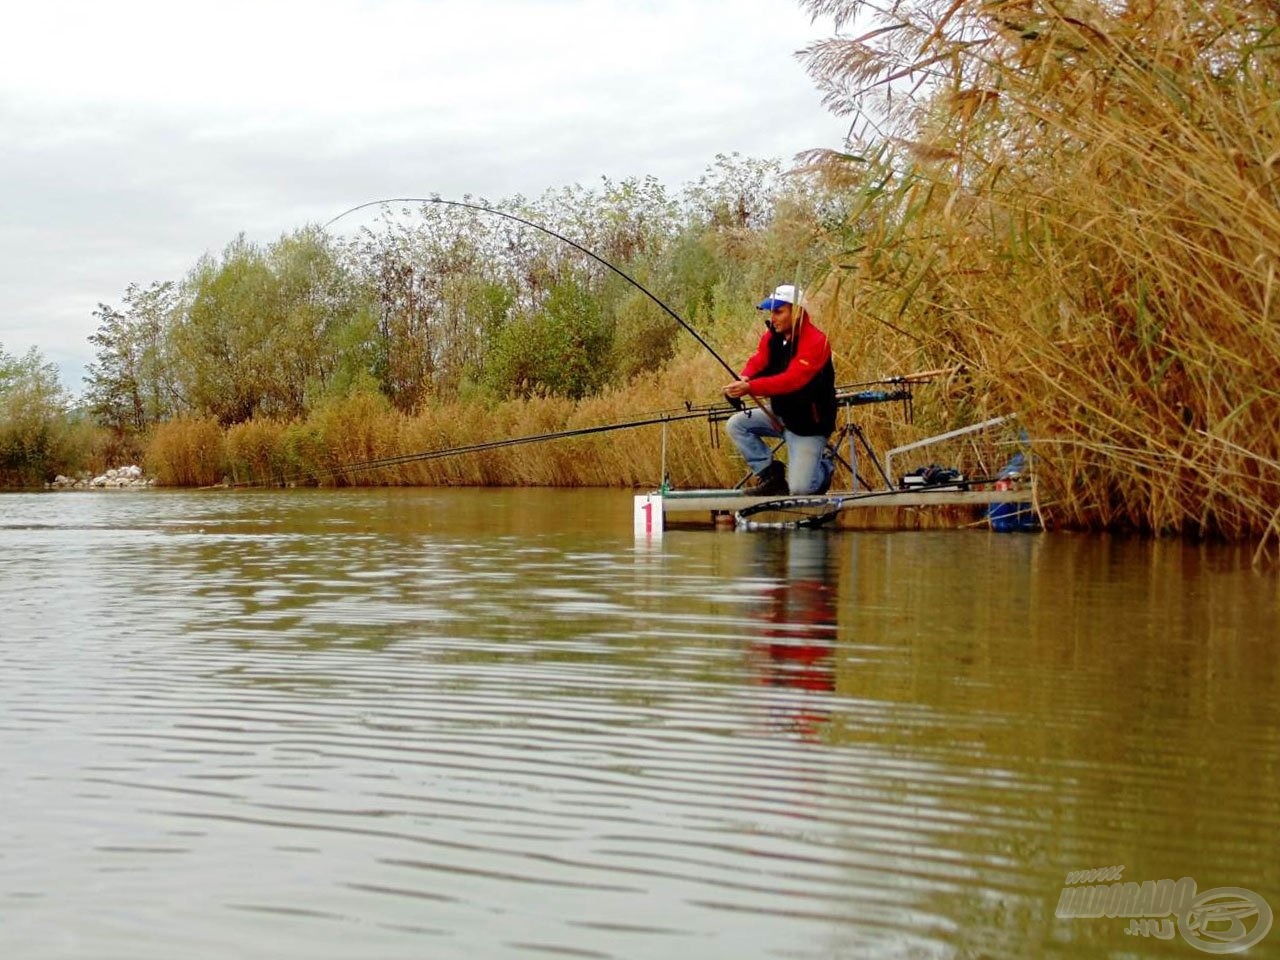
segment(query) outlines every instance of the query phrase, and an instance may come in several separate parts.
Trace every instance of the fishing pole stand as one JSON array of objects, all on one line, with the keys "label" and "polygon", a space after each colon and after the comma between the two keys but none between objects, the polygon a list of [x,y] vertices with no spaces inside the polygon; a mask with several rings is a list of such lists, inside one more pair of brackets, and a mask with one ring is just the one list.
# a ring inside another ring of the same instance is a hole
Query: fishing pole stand
[{"label": "fishing pole stand", "polygon": [[667,465],[668,431],[669,419],[664,418],[662,422],[661,434],[660,493],[664,495],[670,490],[670,480]]},{"label": "fishing pole stand", "polygon": [[902,402],[905,423],[913,422],[913,395],[910,382],[885,381],[893,389],[885,390],[837,391],[837,404],[841,409],[843,422],[838,429],[832,443],[837,450],[842,439],[848,437],[849,462],[843,464],[851,471],[851,489],[855,492],[873,490],[872,486],[858,472],[858,445],[860,444],[885,485],[885,489],[893,489],[893,484],[861,426],[853,420],[850,411],[852,407],[873,404]]}]

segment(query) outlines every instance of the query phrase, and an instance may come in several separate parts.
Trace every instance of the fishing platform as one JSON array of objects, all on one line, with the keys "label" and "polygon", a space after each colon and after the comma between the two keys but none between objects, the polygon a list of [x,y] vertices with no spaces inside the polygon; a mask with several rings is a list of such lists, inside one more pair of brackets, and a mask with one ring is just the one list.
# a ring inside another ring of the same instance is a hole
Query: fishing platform
[{"label": "fishing platform", "polygon": [[[826,525],[850,528],[900,528],[922,526],[921,513],[933,513],[930,525],[987,526],[1000,531],[1039,529],[1039,502],[1030,458],[1017,453],[1010,459],[1006,448],[1018,441],[986,441],[986,451],[979,453],[975,441],[1015,422],[1013,414],[965,426],[887,450],[882,461],[850,413],[851,408],[872,404],[901,403],[907,423],[913,419],[913,387],[924,381],[918,376],[877,381],[886,389],[838,388],[836,397],[843,419],[832,439],[832,453],[850,477],[850,488],[821,494],[788,497],[747,495],[741,488],[750,473],[735,488],[676,490],[668,487],[635,497],[635,531],[638,536],[660,536],[664,528],[678,526],[730,525],[750,529],[790,529]],[[969,458],[984,475],[976,479],[952,468],[921,467],[895,481],[894,460],[947,449],[954,455],[956,444],[969,445]],[[869,484],[859,472],[859,448],[876,470],[882,486]],[[717,406],[706,411],[711,423],[727,420],[734,411]],[[988,466],[995,455],[1008,462],[999,471]],[[847,458],[841,454],[840,443],[847,439]],[[664,427],[663,474],[666,478]],[[1006,450],[1003,456],[995,451],[1002,445]]]},{"label": "fishing platform", "polygon": [[[853,491],[838,491],[807,499],[822,499],[841,504],[841,512],[857,509],[890,508],[898,509],[948,506],[969,507],[985,506],[993,504],[1026,502],[1033,497],[1029,486],[1025,488],[997,489],[903,489],[859,492]],[[736,490],[701,489],[652,494],[661,498],[663,517],[681,519],[708,514],[733,514],[754,506],[779,501],[780,497],[759,497],[746,495]]]}]

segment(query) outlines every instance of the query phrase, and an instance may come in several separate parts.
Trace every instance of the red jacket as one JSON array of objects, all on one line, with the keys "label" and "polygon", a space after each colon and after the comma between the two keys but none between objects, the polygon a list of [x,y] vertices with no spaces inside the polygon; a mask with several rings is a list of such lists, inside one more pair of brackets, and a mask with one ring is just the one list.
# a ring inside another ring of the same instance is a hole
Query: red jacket
[{"label": "red jacket", "polygon": [[805,436],[819,435],[828,436],[835,430],[837,414],[832,353],[827,336],[809,321],[808,314],[802,311],[793,332],[794,336],[788,339],[770,329],[762,337],[756,352],[743,367],[742,378],[749,380],[751,393],[756,396],[771,398],[772,412],[790,432]]},{"label": "red jacket", "polygon": [[770,375],[754,376],[769,367],[771,339],[776,335],[767,328],[759,342],[757,350],[742,369],[742,378],[750,380],[752,394],[762,397],[773,397],[798,391],[820,373],[831,358],[832,353],[827,336],[812,323],[807,313],[802,311],[797,322],[799,333],[788,345],[792,355],[784,370]]}]

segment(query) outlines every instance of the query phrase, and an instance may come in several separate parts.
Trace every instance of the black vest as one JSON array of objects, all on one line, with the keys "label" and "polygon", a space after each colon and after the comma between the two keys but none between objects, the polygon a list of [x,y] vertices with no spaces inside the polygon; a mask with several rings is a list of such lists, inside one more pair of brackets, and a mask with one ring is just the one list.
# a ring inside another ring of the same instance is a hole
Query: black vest
[{"label": "black vest", "polygon": [[[822,369],[804,386],[795,392],[773,396],[770,401],[773,412],[791,432],[805,436],[829,436],[835,429],[837,408],[835,394],[835,378],[833,362],[829,357]],[[775,332],[770,335],[768,347],[769,357],[767,366],[755,376],[769,376],[784,372],[792,360],[792,350],[781,334]]]}]

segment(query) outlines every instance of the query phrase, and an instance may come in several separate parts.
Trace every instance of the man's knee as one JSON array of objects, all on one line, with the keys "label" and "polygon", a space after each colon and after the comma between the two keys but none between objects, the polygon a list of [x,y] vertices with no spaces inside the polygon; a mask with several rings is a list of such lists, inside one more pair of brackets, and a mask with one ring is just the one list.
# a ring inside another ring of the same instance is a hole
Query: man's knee
[{"label": "man's knee", "polygon": [[736,437],[746,437],[750,432],[749,427],[751,418],[747,412],[740,411],[730,416],[726,424],[726,432],[730,435]]}]

